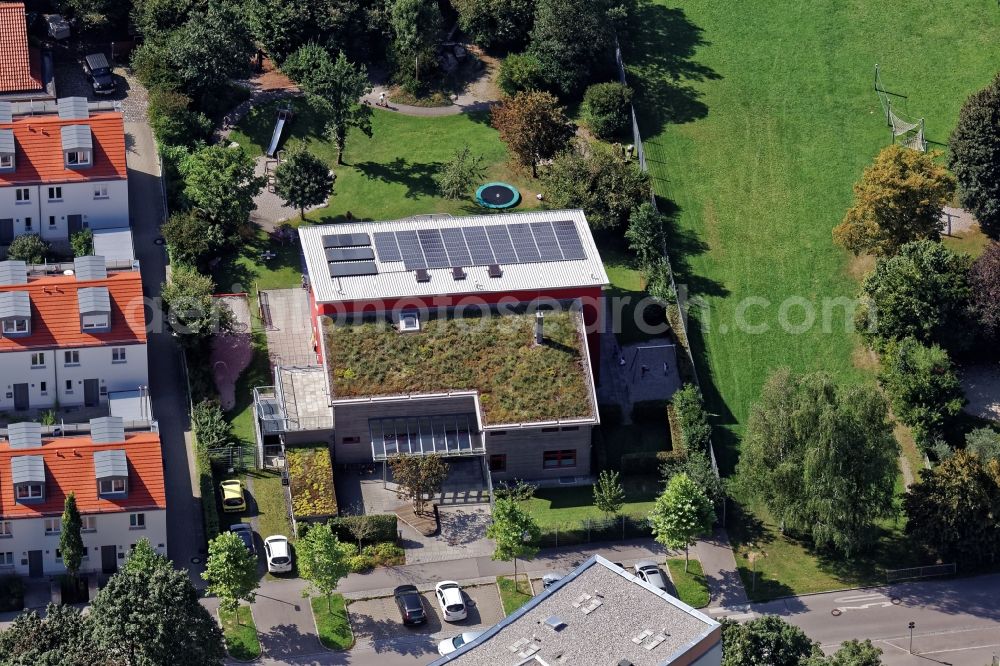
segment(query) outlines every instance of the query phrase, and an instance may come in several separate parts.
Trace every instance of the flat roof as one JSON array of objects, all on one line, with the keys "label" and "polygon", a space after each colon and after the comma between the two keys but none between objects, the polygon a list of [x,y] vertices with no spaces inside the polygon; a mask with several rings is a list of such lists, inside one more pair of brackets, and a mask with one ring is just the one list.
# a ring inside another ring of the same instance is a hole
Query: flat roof
[{"label": "flat roof", "polygon": [[[298,227],[314,299],[320,303],[371,301],[409,297],[527,291],[605,286],[610,282],[582,210],[562,210],[455,217],[447,216],[421,216],[390,221],[374,221]],[[502,276],[490,277],[490,264],[500,265]],[[460,268],[458,280],[452,268]]]},{"label": "flat roof", "polygon": [[616,664],[626,660],[635,666],[658,666],[676,662],[686,657],[682,663],[687,663],[707,652],[721,641],[721,626],[712,619],[599,556],[595,555],[561,580],[539,594],[478,638],[451,654],[432,662],[431,666],[456,665],[509,666],[531,663],[560,664]]}]

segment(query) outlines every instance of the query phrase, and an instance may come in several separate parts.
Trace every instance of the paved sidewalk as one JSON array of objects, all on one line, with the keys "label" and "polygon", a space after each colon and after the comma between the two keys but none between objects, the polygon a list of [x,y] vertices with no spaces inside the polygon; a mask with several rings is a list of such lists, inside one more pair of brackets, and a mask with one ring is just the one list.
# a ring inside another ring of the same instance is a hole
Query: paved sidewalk
[{"label": "paved sidewalk", "polygon": [[699,540],[694,549],[695,555],[700,561],[711,595],[710,606],[733,606],[747,603],[748,599],[740,577],[731,545],[725,529],[716,529],[710,538]]}]

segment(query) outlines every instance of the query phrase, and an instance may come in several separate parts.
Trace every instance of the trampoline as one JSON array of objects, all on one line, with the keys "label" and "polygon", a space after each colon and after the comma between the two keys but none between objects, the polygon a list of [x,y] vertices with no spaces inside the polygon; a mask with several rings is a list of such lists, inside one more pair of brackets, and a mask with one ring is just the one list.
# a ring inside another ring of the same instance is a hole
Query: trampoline
[{"label": "trampoline", "polygon": [[495,209],[503,209],[515,206],[520,202],[520,193],[514,186],[501,182],[490,182],[479,187],[476,193],[476,200],[479,205],[483,207]]}]

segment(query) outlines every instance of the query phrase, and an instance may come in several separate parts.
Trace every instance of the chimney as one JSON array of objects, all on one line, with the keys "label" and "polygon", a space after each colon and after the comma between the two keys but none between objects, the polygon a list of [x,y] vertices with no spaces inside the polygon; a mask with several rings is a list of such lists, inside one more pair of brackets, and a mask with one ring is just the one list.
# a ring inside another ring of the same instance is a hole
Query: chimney
[{"label": "chimney", "polygon": [[542,311],[537,311],[535,317],[535,325],[534,330],[535,344],[539,345],[543,344],[544,315]]}]

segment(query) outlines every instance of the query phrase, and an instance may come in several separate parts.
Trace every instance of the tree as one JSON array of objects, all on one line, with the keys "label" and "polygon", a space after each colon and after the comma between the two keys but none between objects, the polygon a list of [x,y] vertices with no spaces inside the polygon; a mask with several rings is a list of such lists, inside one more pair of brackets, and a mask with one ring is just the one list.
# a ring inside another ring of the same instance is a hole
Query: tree
[{"label": "tree", "polygon": [[557,99],[547,92],[526,91],[519,93],[492,108],[491,123],[497,129],[513,160],[522,166],[531,168],[532,177],[537,177],[537,165],[539,161],[550,159],[566,147],[573,134],[573,129]]},{"label": "tree", "polygon": [[644,202],[632,211],[629,217],[628,226],[624,234],[630,248],[637,256],[641,266],[651,266],[658,259],[664,256],[665,238],[663,221],[661,216],[649,202]]},{"label": "tree", "polygon": [[440,492],[443,483],[447,477],[449,470],[449,466],[440,455],[400,455],[390,459],[389,462],[394,482],[398,484],[402,497],[412,500],[415,513],[423,512],[426,496],[432,497]]},{"label": "tree", "polygon": [[230,329],[232,324],[232,315],[226,306],[213,297],[214,283],[210,277],[200,274],[195,268],[179,263],[172,271],[170,281],[162,285],[161,294],[168,321],[173,332],[179,335],[181,343],[185,345],[198,345],[206,338]]},{"label": "tree", "polygon": [[186,264],[199,267],[207,257],[226,243],[219,226],[210,224],[198,210],[187,210],[172,213],[161,227],[171,258],[176,264]]},{"label": "tree", "polygon": [[255,41],[277,63],[281,64],[297,49],[302,46],[311,34],[312,18],[308,0],[287,0],[283,2],[269,2],[265,0],[251,0],[245,4],[246,21]]},{"label": "tree", "polygon": [[93,644],[109,655],[108,663],[153,666],[171,666],[177,663],[178,655],[183,655],[185,664],[196,666],[220,666],[225,656],[221,632],[215,620],[199,601],[199,593],[192,584],[187,571],[174,569],[168,558],[155,552],[147,539],[139,541],[121,570],[114,575],[92,603],[89,619],[92,627]]},{"label": "tree", "polygon": [[881,658],[882,650],[872,644],[870,640],[860,641],[853,639],[842,643],[838,651],[829,657],[817,655],[803,662],[803,666],[881,666],[882,662]]},{"label": "tree", "polygon": [[977,454],[958,451],[931,469],[921,471],[921,481],[912,485],[904,499],[904,509],[907,516],[906,532],[933,555],[947,562],[958,562],[965,567],[995,564],[1000,558],[1000,527],[996,519],[1000,506],[1000,461],[994,460],[985,463]]},{"label": "tree", "polygon": [[50,603],[45,610],[44,619],[34,610],[28,610],[18,615],[10,626],[0,632],[0,663],[12,666],[30,665],[49,666],[106,666],[112,663],[109,656],[90,638],[91,622],[78,609],[72,606]]},{"label": "tree", "polygon": [[123,3],[112,0],[61,0],[57,3],[61,12],[71,14],[79,21],[80,27],[86,31],[95,31],[121,25],[127,16],[128,3]]},{"label": "tree", "polygon": [[309,44],[295,51],[282,66],[285,72],[304,88],[310,101],[320,112],[325,120],[325,132],[337,147],[337,165],[343,164],[343,155],[349,130],[354,127],[370,138],[372,134],[371,122],[372,112],[370,107],[360,103],[360,99],[372,91],[365,65],[354,66],[341,51],[334,60],[326,50],[315,44]]},{"label": "tree", "polygon": [[481,182],[486,174],[483,165],[483,157],[479,155],[472,155],[470,146],[466,143],[462,148],[457,150],[452,159],[441,166],[435,177],[439,193],[444,197],[450,199],[458,199],[468,195],[477,182]]},{"label": "tree", "polygon": [[235,243],[241,230],[249,228],[250,213],[257,207],[253,199],[260,193],[266,182],[264,176],[255,176],[255,161],[240,147],[231,148],[221,144],[204,147],[182,158],[179,168],[184,180],[183,196],[192,207],[199,209],[209,223],[205,232],[212,236],[224,238],[228,243]]},{"label": "tree", "polygon": [[158,35],[169,32],[182,26],[187,20],[193,6],[193,0],[134,0],[131,15],[132,20],[139,32],[147,38],[154,38]]},{"label": "tree", "polygon": [[956,187],[954,179],[945,168],[935,161],[939,153],[922,153],[893,144],[883,149],[854,186],[854,204],[848,211],[843,221],[833,232],[835,242],[856,255],[866,253],[883,256],[895,254],[903,244],[918,240],[940,240],[942,208],[949,203]]},{"label": "tree", "polygon": [[371,540],[378,532],[378,526],[364,514],[354,514],[352,515],[342,516],[341,521],[353,538],[357,540],[358,552],[361,551],[363,541]]},{"label": "tree", "polygon": [[603,513],[610,517],[617,515],[621,510],[625,500],[625,493],[617,471],[603,470],[600,474],[596,483],[593,488],[594,506]]},{"label": "tree", "polygon": [[683,473],[672,476],[665,491],[656,499],[655,504],[649,515],[649,520],[654,536],[658,542],[671,549],[683,547],[685,551],[685,571],[687,571],[689,546],[696,543],[698,537],[710,532],[715,519],[714,509],[711,502],[701,489]]},{"label": "tree", "polygon": [[20,260],[30,264],[42,264],[50,248],[49,244],[36,234],[22,234],[14,238],[8,247],[7,258],[11,260]]},{"label": "tree", "polygon": [[514,498],[498,498],[493,505],[492,522],[487,529],[486,536],[496,542],[496,547],[491,559],[498,561],[513,561],[515,587],[517,584],[517,559],[531,559],[538,553],[537,544],[541,536],[541,530],[533,519]]},{"label": "tree", "polygon": [[716,473],[707,454],[699,450],[688,450],[681,455],[662,464],[660,468],[661,477],[665,483],[678,474],[686,474],[690,480],[694,482],[711,501],[716,509],[720,508],[725,500],[726,496],[725,488],[722,480]]},{"label": "tree", "polygon": [[960,112],[958,122],[949,140],[949,167],[955,175],[959,186],[959,195],[962,206],[976,217],[984,233],[995,239],[1000,238],[1000,112],[1000,73],[985,89],[972,94],[965,102]]},{"label": "tree", "polygon": [[627,85],[617,82],[605,82],[592,85],[587,88],[584,97],[584,110],[590,128],[599,139],[610,139],[623,133],[629,125],[631,118],[631,104],[633,92]]},{"label": "tree", "polygon": [[497,48],[516,49],[524,46],[531,28],[535,7],[535,0],[456,0],[452,3],[458,15],[459,26],[476,44],[488,48]]},{"label": "tree", "polygon": [[968,433],[965,439],[966,449],[969,453],[977,455],[984,463],[996,460],[1000,462],[1000,432],[995,431],[990,428],[977,428]]},{"label": "tree", "polygon": [[936,438],[944,435],[946,429],[960,413],[965,403],[964,393],[953,364],[946,351],[937,345],[926,346],[911,337],[888,344],[882,359],[882,367],[878,380],[890,398],[894,413],[903,423],[913,428],[916,442],[926,450]]},{"label": "tree", "polygon": [[203,400],[194,406],[191,419],[194,432],[199,443],[207,449],[222,447],[231,441],[232,427],[226,419],[223,411],[219,403],[213,400]]},{"label": "tree", "polygon": [[646,291],[652,298],[656,299],[664,306],[676,302],[676,294],[673,286],[671,269],[665,257],[659,257],[643,270],[646,281]]},{"label": "tree", "polygon": [[936,343],[953,352],[965,350],[971,342],[972,331],[970,307],[971,291],[969,272],[971,261],[967,255],[953,253],[942,245],[931,241],[919,241],[902,246],[897,256],[878,258],[874,270],[862,281],[861,304],[857,312],[855,322],[863,339],[877,351],[883,352],[889,341],[912,337],[926,344]]},{"label": "tree", "polygon": [[339,583],[350,571],[349,561],[350,553],[349,544],[341,543],[328,524],[312,525],[307,533],[296,545],[300,575],[309,582],[316,591],[327,599],[328,607],[332,610],[331,596]]},{"label": "tree", "polygon": [[257,559],[246,547],[240,537],[231,532],[224,532],[210,542],[206,568],[201,577],[208,582],[207,591],[219,597],[221,609],[228,612],[235,612],[239,624],[238,608],[241,601],[253,603],[259,584],[257,576]]},{"label": "tree", "polygon": [[589,154],[568,150],[558,154],[542,178],[549,206],[556,208],[579,208],[583,209],[592,228],[619,231],[625,228],[633,211],[650,200],[651,187],[649,175],[641,170],[636,163],[624,159],[618,151],[600,146],[593,146]]},{"label": "tree", "polygon": [[497,79],[497,85],[507,96],[513,96],[522,91],[532,91],[541,89],[543,84],[540,64],[537,58],[528,52],[519,54],[510,54],[501,61]]},{"label": "tree", "polygon": [[435,52],[443,25],[441,14],[438,3],[431,0],[393,0],[391,7],[391,23],[394,36],[392,48],[398,77],[402,80],[404,86],[413,92],[419,84],[422,72],[432,71],[436,66]]},{"label": "tree", "polygon": [[61,520],[61,528],[59,540],[59,547],[65,568],[70,576],[75,578],[82,563],[82,559],[86,553],[82,538],[82,519],[76,503],[75,493],[69,492],[64,501],[64,510]]},{"label": "tree", "polygon": [[93,232],[88,228],[73,233],[70,237],[70,242],[74,257],[76,258],[93,255],[94,251]]},{"label": "tree", "polygon": [[190,108],[191,100],[189,96],[172,89],[152,88],[149,93],[148,117],[150,125],[157,140],[162,145],[179,145],[192,147],[209,138],[212,130],[212,122],[205,114]]},{"label": "tree", "polygon": [[255,49],[243,17],[243,11],[238,4],[217,0],[206,3],[204,11],[195,11],[182,27],[167,34],[165,40],[166,47],[157,52],[166,56],[166,60],[180,84],[180,89],[204,106],[210,102],[216,103],[216,96],[229,85],[229,80],[246,74]]},{"label": "tree", "polygon": [[722,645],[722,666],[799,666],[808,658],[821,655],[818,645],[814,642],[799,628],[774,615],[766,615],[740,624],[730,620],[723,620]]},{"label": "tree", "polygon": [[601,68],[610,69],[614,50],[614,30],[615,24],[610,13],[610,3],[605,0],[538,0],[528,51],[539,60],[542,76],[548,87],[566,96],[576,96]]},{"label": "tree", "polygon": [[970,275],[970,280],[972,291],[972,308],[987,337],[995,339],[1000,338],[1000,242],[991,242],[978,259],[973,263]]},{"label": "tree", "polygon": [[332,192],[334,177],[333,173],[323,161],[310,152],[303,150],[296,150],[277,166],[275,174],[275,191],[287,205],[299,208],[300,218],[304,220],[304,208],[325,204]]}]

